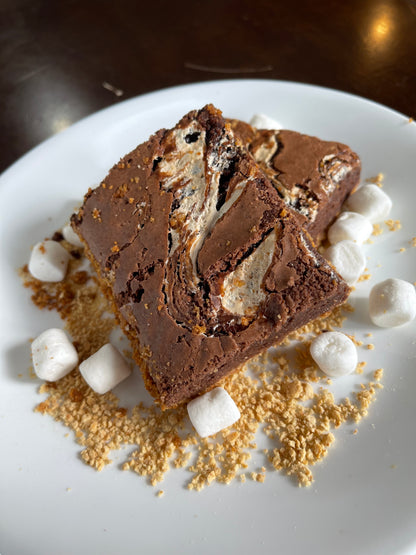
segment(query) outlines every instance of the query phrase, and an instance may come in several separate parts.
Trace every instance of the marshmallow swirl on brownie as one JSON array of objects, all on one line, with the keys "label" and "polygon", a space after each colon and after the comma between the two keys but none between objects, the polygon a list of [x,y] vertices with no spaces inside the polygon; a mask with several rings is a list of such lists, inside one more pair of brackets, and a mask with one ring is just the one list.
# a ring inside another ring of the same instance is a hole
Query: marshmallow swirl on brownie
[{"label": "marshmallow swirl on brownie", "polygon": [[189,400],[217,384],[246,360],[283,339],[288,333],[346,300],[349,289],[335,271],[314,249],[309,238],[268,178],[214,107],[207,106],[201,110],[189,112],[173,129],[159,131],[116,164],[100,186],[88,192],[81,209],[72,219],[73,227],[86,246],[86,252],[97,271],[102,287],[113,303],[114,310],[132,344],[135,358],[141,368],[147,387],[165,409]]}]

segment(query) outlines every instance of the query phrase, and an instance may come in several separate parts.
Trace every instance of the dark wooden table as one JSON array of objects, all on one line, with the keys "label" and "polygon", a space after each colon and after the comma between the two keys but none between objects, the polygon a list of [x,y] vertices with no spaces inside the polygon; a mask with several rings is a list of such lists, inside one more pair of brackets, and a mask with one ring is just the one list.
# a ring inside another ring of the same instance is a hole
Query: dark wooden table
[{"label": "dark wooden table", "polygon": [[0,0],[0,172],[6,168],[32,147],[80,119],[102,108],[140,94],[173,85],[218,79],[251,77],[290,80],[326,86],[364,96],[400,111],[409,116],[416,116],[416,0],[323,0],[319,2],[311,0],[186,0],[174,2],[161,0],[142,2],[138,0]]}]

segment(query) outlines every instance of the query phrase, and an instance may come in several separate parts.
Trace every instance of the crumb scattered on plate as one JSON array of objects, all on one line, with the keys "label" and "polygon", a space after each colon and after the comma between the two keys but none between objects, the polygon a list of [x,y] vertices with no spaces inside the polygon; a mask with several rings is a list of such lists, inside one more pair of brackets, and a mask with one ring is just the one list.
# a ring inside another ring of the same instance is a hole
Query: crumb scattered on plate
[{"label": "crumb scattered on plate", "polygon": [[[312,466],[324,458],[335,441],[333,430],[347,422],[358,422],[366,416],[379,388],[382,372],[374,376],[374,381],[363,383],[360,392],[353,392],[341,402],[336,402],[331,391],[325,387],[327,378],[319,370],[309,353],[310,338],[322,331],[341,327],[351,307],[347,304],[291,334],[282,344],[296,354],[295,360],[283,349],[271,349],[247,363],[223,384],[239,408],[242,416],[237,423],[212,437],[201,440],[189,423],[185,406],[162,412],[157,405],[145,406],[141,403],[130,411],[123,407],[112,392],[100,396],[91,390],[76,369],[57,382],[41,384],[39,392],[47,397],[34,408],[36,412],[49,415],[72,430],[75,440],[82,448],[80,455],[84,462],[98,470],[111,463],[111,452],[117,451],[122,460],[122,468],[144,477],[154,486],[162,481],[167,471],[185,467],[189,473],[188,489],[199,490],[214,482],[229,483],[237,478],[243,484],[247,478],[262,483],[269,471],[280,471],[296,480],[300,486],[309,486],[313,481]],[[32,290],[32,300],[40,309],[58,310],[79,354],[81,362],[109,341],[110,332],[117,327],[108,302],[101,292],[95,278],[80,266],[83,262],[81,253],[63,241],[62,243],[73,255],[66,278],[60,283],[43,283],[31,277],[26,266],[20,272],[25,286]],[[255,433],[269,437],[272,446],[264,453],[258,450]],[[264,465],[260,471],[252,466],[252,454],[263,455]],[[127,445],[135,448],[126,456],[120,449]],[[359,362],[356,372],[361,374],[366,363]]]}]

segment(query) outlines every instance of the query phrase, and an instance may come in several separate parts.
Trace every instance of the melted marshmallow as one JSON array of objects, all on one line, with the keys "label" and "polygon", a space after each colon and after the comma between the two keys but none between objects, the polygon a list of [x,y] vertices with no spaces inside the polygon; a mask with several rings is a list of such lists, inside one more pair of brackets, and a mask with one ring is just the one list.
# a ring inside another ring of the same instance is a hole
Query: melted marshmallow
[{"label": "melted marshmallow", "polygon": [[225,277],[223,285],[223,292],[221,296],[221,301],[224,308],[230,312],[242,316],[249,315],[255,311],[266,296],[264,289],[262,287],[263,280],[272,262],[276,241],[276,233],[274,230],[258,247],[250,256],[246,259],[232,272]]}]

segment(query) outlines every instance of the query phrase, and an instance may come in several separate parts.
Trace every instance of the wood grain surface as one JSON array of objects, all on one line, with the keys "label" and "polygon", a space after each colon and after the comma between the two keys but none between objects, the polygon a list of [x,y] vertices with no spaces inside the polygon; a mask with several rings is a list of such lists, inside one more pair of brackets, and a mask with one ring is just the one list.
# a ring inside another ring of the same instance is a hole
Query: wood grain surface
[{"label": "wood grain surface", "polygon": [[386,105],[410,116],[416,117],[416,0],[323,0],[319,2],[308,0],[287,1],[271,0],[187,0],[176,2],[157,0],[147,2],[128,0],[0,0],[0,171],[5,169],[35,145],[95,111],[143,93],[174,85],[228,78],[264,78],[288,80],[325,86],[357,94]]}]

